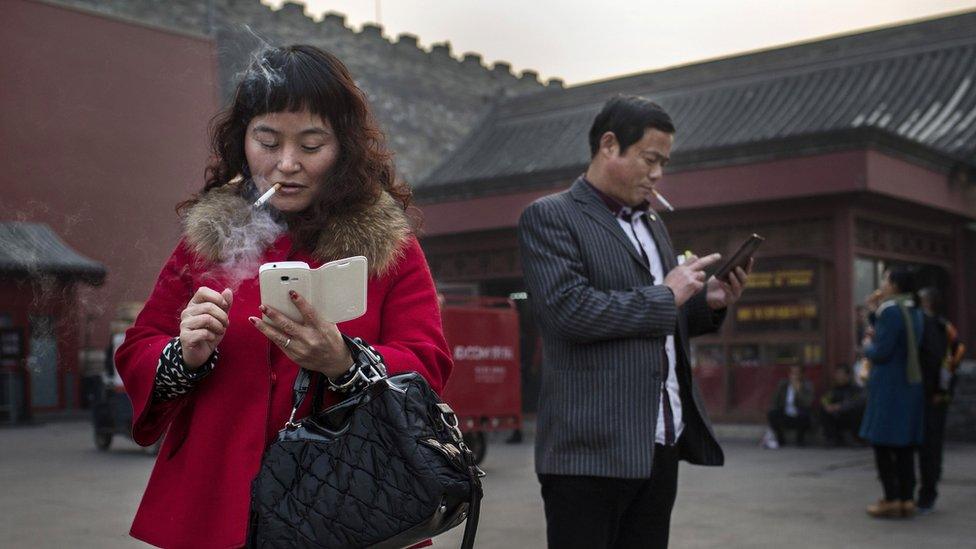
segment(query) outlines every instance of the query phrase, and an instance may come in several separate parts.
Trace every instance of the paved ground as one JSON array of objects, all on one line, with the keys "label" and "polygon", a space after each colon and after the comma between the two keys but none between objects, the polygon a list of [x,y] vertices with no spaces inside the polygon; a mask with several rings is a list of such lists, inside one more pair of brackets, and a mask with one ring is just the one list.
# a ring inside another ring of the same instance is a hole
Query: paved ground
[{"label": "paved ground", "polygon": [[[935,514],[906,521],[874,521],[865,516],[862,508],[879,494],[868,449],[806,449],[760,450],[752,442],[728,441],[726,445],[728,464],[723,468],[681,467],[681,484],[673,522],[672,547],[795,548],[883,547],[888,548],[973,547],[976,530],[976,446],[956,446],[948,448],[940,508]],[[125,536],[150,470],[152,460],[130,442],[118,439],[109,453],[95,451],[88,423],[74,421],[13,428],[0,428],[0,548],[114,548],[143,546]],[[544,547],[543,513],[532,466],[531,440],[519,445],[505,445],[499,437],[491,441],[484,467],[489,475],[477,546],[485,549]],[[458,529],[434,541],[436,547],[456,547],[462,532]]]}]

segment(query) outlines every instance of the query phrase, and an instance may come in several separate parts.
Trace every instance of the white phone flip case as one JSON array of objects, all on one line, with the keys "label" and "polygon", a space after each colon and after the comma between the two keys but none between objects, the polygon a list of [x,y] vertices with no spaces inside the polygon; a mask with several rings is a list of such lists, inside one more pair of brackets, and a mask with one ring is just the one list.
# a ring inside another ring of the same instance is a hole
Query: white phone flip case
[{"label": "white phone flip case", "polygon": [[[329,262],[316,269],[310,269],[307,263],[292,261],[266,263],[259,268],[259,280],[262,303],[280,311],[287,317],[297,322],[303,322],[302,315],[290,298],[289,291],[294,290],[304,297],[315,308],[320,318],[328,322],[337,323],[357,318],[366,313],[367,261],[362,255]],[[264,320],[270,322],[265,314]]]}]

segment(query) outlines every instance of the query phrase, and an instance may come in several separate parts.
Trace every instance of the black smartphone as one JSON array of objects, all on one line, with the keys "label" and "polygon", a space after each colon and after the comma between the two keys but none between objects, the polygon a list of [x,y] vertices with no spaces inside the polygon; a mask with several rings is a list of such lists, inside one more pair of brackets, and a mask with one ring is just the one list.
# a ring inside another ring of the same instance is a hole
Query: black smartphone
[{"label": "black smartphone", "polygon": [[715,273],[714,277],[729,283],[729,274],[737,267],[747,268],[750,260],[765,239],[757,234],[752,234],[729,259],[724,262]]}]

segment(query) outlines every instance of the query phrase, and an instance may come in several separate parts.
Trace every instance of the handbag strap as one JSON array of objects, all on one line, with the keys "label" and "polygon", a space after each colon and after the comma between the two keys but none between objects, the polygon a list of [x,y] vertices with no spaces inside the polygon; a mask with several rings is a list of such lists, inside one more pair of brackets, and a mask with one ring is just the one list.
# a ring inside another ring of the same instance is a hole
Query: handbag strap
[{"label": "handbag strap", "polygon": [[299,426],[294,422],[297,411],[304,400],[309,388],[311,377],[311,372],[304,368],[300,368],[293,387],[293,399],[294,405],[289,418],[285,425],[286,428],[295,428]]},{"label": "handbag strap", "polygon": [[466,522],[460,549],[473,549],[480,517],[480,506],[483,495],[483,491],[480,478],[484,473],[475,465],[469,462],[468,469],[469,478],[472,484],[471,496],[469,502],[469,513]]},{"label": "handbag strap", "polygon": [[[387,377],[387,371],[382,359],[379,355],[362,342],[360,338],[351,338],[345,335],[341,334],[352,355],[357,368],[356,376],[366,382],[367,386]],[[293,387],[293,409],[285,426],[289,428],[296,428],[295,415],[307,395],[311,382],[312,372],[304,368],[300,368]],[[315,395],[315,403],[321,404],[321,395]],[[320,390],[324,388],[325,380],[318,384]]]},{"label": "handbag strap", "polygon": [[442,415],[441,417],[459,448],[465,465],[471,488],[469,500],[468,514],[461,545],[461,549],[473,549],[480,517],[480,507],[483,496],[483,487],[480,479],[487,474],[478,467],[473,454],[464,442],[457,417],[449,405],[441,402],[438,406]]}]

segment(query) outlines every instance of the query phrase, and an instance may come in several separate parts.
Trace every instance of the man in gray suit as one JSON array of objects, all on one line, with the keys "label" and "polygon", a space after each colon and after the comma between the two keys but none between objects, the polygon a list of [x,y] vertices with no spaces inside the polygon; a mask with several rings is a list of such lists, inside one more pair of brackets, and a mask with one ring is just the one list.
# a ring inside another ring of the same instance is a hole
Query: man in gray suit
[{"label": "man in gray suit", "polygon": [[550,548],[667,547],[671,512],[675,498],[679,458],[700,465],[722,465],[724,460],[690,370],[688,338],[718,330],[728,306],[740,298],[748,273],[740,267],[724,282],[706,276],[703,270],[720,259],[719,254],[689,258],[679,265],[665,226],[648,203],[669,159],[675,128],[669,116],[656,104],[641,97],[616,97],[607,102],[594,121],[589,136],[592,159],[586,172],[567,191],[542,198],[528,207],[520,217],[519,234],[526,284],[543,337],[544,359],[536,444],[536,469],[542,489]]}]

